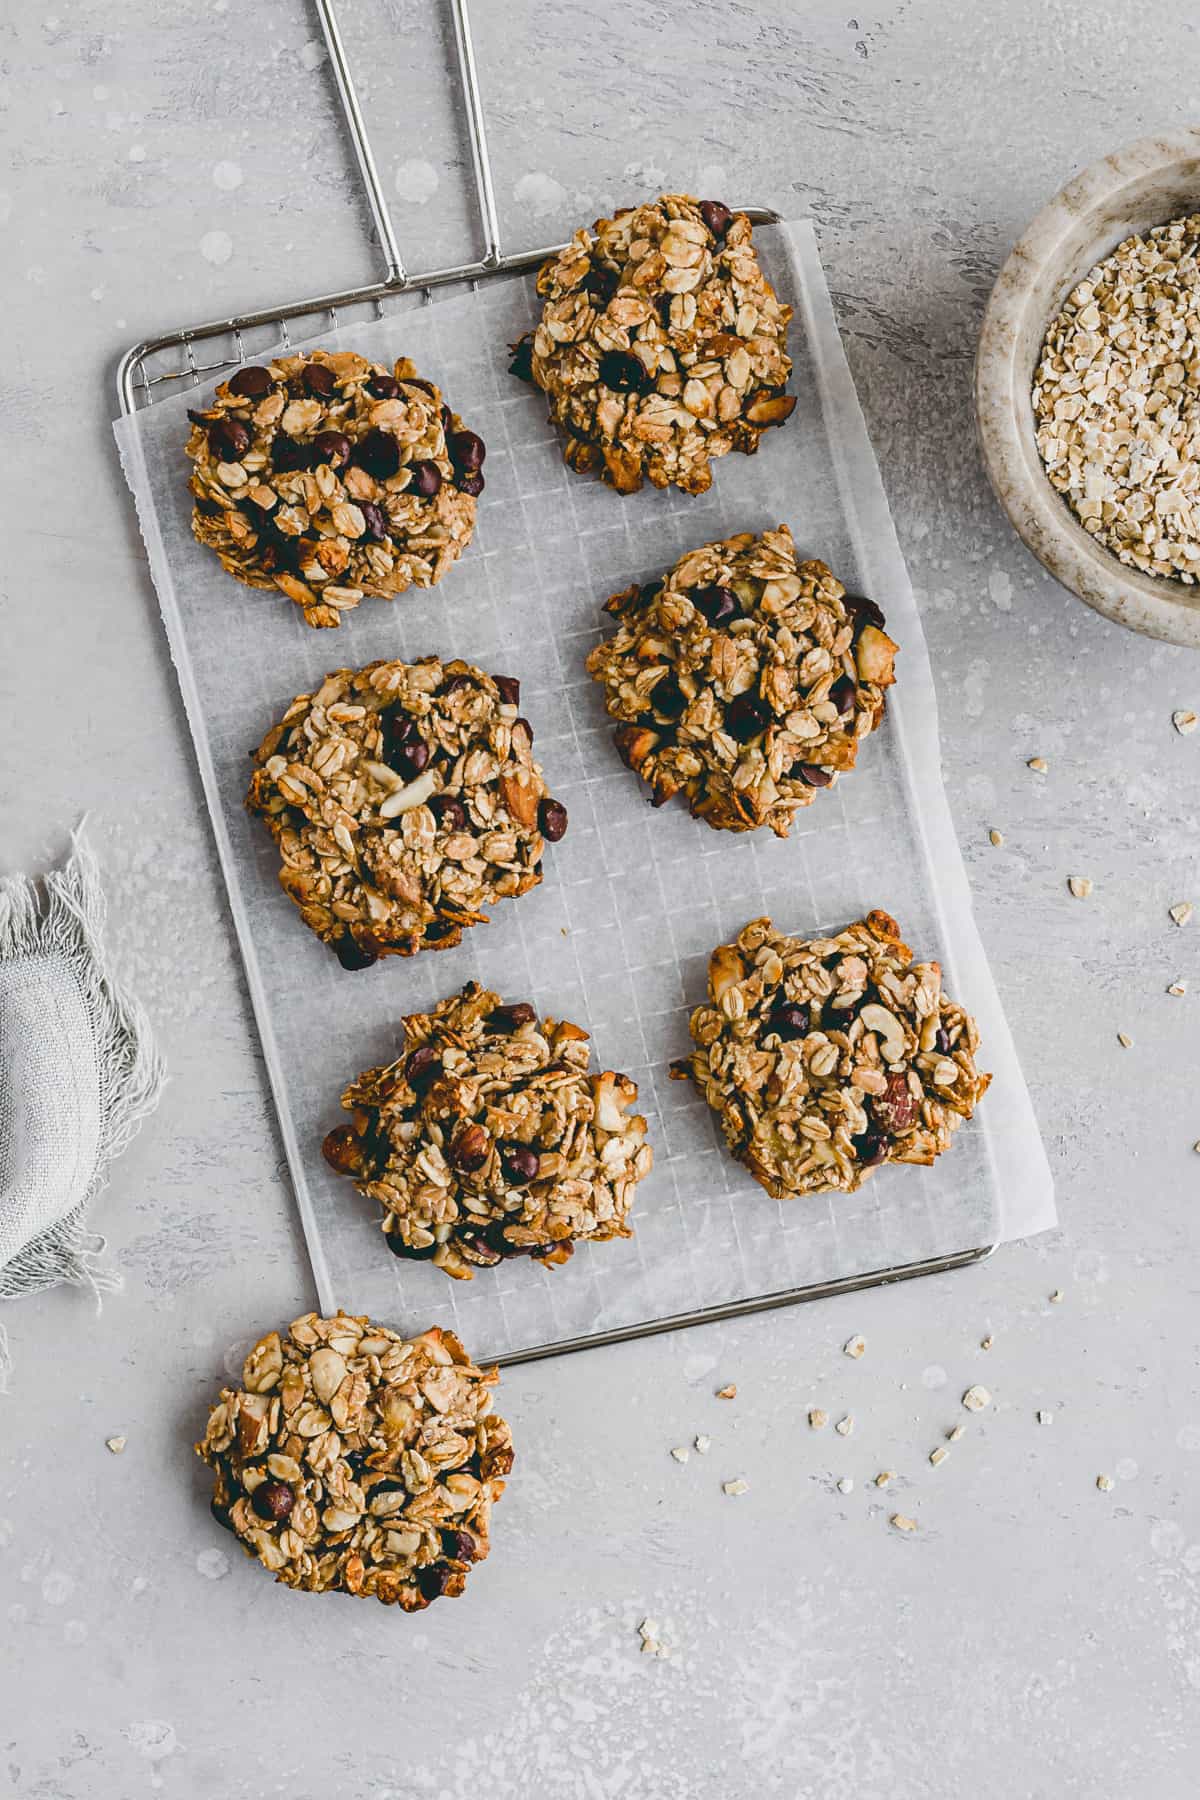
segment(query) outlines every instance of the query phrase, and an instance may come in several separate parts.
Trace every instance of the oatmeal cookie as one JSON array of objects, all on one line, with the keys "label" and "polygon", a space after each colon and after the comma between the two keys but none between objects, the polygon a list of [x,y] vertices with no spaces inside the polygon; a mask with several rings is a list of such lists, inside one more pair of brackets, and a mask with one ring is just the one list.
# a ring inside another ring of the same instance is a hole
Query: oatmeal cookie
[{"label": "oatmeal cookie", "polygon": [[828,1190],[855,1191],[879,1163],[931,1164],[948,1146],[961,1120],[970,1117],[992,1079],[975,1068],[978,1031],[972,1018],[942,991],[940,965],[914,962],[894,920],[878,910],[831,938],[804,940],[778,933],[767,918],[751,921],[732,944],[718,946],[709,962],[709,1002],[691,1015],[694,1052],[671,1068],[672,1078],[693,1078],[716,1114],[732,1152],[775,1199]]},{"label": "oatmeal cookie", "polygon": [[245,1359],[241,1389],[223,1388],[196,1451],[216,1474],[212,1512],[281,1583],[310,1592],[340,1591],[418,1612],[440,1595],[460,1596],[472,1565],[488,1555],[490,1510],[514,1461],[509,1426],[491,1410],[497,1370],[476,1368],[453,1333],[436,1327],[409,1341],[393,1330],[341,1313],[326,1319],[311,1313],[261,1338]]},{"label": "oatmeal cookie", "polygon": [[794,814],[855,764],[859,743],[882,719],[897,646],[883,631],[884,617],[872,601],[850,596],[822,561],[798,562],[791,532],[784,525],[759,537],[746,533],[701,547],[684,556],[663,579],[616,594],[604,606],[620,624],[587,658],[588,672],[604,687],[606,710],[621,723],[614,736],[621,757],[652,786],[656,807],[682,791],[693,813],[715,828],[742,832],[766,824],[780,837],[787,837]]},{"label": "oatmeal cookie", "polygon": [[424,948],[444,949],[459,944],[463,928],[486,921],[485,904],[527,892],[540,882],[544,845],[564,836],[567,810],[549,795],[532,751],[533,729],[518,713],[519,682],[460,662],[428,657],[412,664],[391,660],[329,673],[316,694],[298,696],[259,746],[246,804],[263,818],[281,854],[280,882],[311,930],[332,946],[346,969],[363,968],[385,955],[411,955]]},{"label": "oatmeal cookie", "polygon": [[219,388],[206,411],[189,410],[194,535],[216,551],[225,570],[252,587],[277,590],[301,607],[308,625],[333,628],[366,594],[390,598],[414,585],[426,588],[441,579],[472,537],[485,452],[483,443],[445,403],[436,385],[419,378],[410,360],[397,361],[392,372],[352,352],[315,350],[240,368]]},{"label": "oatmeal cookie", "polygon": [[733,450],[754,453],[764,428],[785,421],[796,402],[783,392],[792,366],[785,350],[791,308],[780,303],[759,264],[748,217],[715,202],[671,195],[600,220],[542,266],[536,284],[544,303],[540,324],[517,346],[512,371],[547,392],[551,418],[566,431],[565,460],[574,470],[599,472],[621,494],[637,492],[647,476],[654,486],[701,494],[712,485],[711,460]]},{"label": "oatmeal cookie", "polygon": [[391,1065],[366,1071],[342,1095],[353,1122],[330,1133],[323,1146],[326,1160],[384,1208],[382,1226],[389,1247],[397,1256],[429,1259],[448,1275],[462,1279],[509,1256],[530,1255],[550,1265],[566,1262],[577,1239],[604,1240],[632,1235],[627,1220],[637,1183],[653,1166],[644,1117],[630,1112],[638,1091],[631,1078],[609,1070],[589,1075],[588,1033],[568,1021],[540,1020],[529,1003],[504,1004],[498,995],[473,982],[426,1013],[404,1018],[404,1054]]}]

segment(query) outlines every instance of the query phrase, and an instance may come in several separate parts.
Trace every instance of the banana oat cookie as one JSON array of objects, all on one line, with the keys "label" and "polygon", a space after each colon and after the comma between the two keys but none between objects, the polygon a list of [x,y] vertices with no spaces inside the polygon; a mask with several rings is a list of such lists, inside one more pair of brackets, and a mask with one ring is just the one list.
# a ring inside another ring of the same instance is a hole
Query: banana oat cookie
[{"label": "banana oat cookie", "polygon": [[215,550],[227,571],[250,586],[277,590],[301,607],[309,626],[332,627],[367,594],[390,598],[414,585],[426,588],[439,580],[471,540],[486,448],[407,359],[396,362],[393,372],[352,352],[316,350],[242,367],[220,386],[206,411],[189,411],[194,535]]},{"label": "banana oat cookie", "polygon": [[573,1023],[538,1017],[529,1003],[504,1004],[498,995],[472,982],[427,1013],[404,1018],[404,1053],[395,1063],[365,1072],[342,1095],[353,1122],[330,1133],[323,1146],[327,1161],[385,1209],[382,1224],[388,1246],[397,1256],[429,1259],[448,1275],[462,1279],[509,1256],[530,1255],[550,1265],[567,1261],[577,1239],[604,1240],[632,1235],[627,1220],[637,1183],[653,1165],[644,1117],[630,1112],[638,1091],[631,1078],[609,1070],[589,1075],[588,1034]]},{"label": "banana oat cookie", "polygon": [[803,940],[780,934],[766,918],[748,923],[734,943],[718,946],[709,961],[709,1002],[692,1013],[691,1032],[697,1048],[670,1071],[675,1079],[693,1078],[719,1119],[731,1151],[775,1199],[826,1190],[855,1191],[881,1162],[932,1164],[982,1097],[992,1079],[974,1065],[979,1036],[973,1019],[943,992],[938,963],[914,963],[893,919],[877,910],[832,938]]},{"label": "banana oat cookie", "polygon": [[870,600],[849,596],[822,561],[797,562],[791,531],[783,525],[759,537],[746,533],[701,547],[684,556],[662,580],[616,594],[604,606],[618,621],[617,631],[591,651],[586,666],[604,689],[607,712],[622,722],[614,735],[622,759],[651,785],[656,807],[682,791],[694,813],[713,827],[741,832],[766,824],[780,837],[787,837],[794,814],[855,764],[860,742],[882,719],[897,646],[883,631],[883,614]]},{"label": "banana oat cookie", "polygon": [[263,818],[281,853],[280,883],[311,930],[332,946],[346,969],[362,968],[384,957],[458,945],[463,929],[487,919],[482,908],[500,898],[521,895],[539,883],[544,845],[564,836],[567,810],[549,795],[532,751],[533,729],[518,713],[519,682],[460,662],[428,657],[417,662],[379,661],[359,670],[335,669],[314,694],[298,696],[260,744],[246,804]]},{"label": "banana oat cookie", "polygon": [[439,1595],[460,1596],[472,1565],[488,1556],[491,1503],[501,1495],[514,1458],[508,1424],[491,1410],[497,1370],[476,1368],[453,1333],[435,1327],[411,1341],[362,1317],[307,1314],[282,1333],[269,1332],[246,1357],[240,1389],[223,1388],[196,1452],[216,1473],[212,1512],[281,1583],[310,1592],[340,1591],[419,1612]]},{"label": "banana oat cookie", "polygon": [[565,460],[575,470],[600,473],[622,495],[639,491],[646,476],[654,486],[701,494],[712,484],[711,460],[733,450],[754,453],[764,428],[785,421],[796,402],[783,392],[792,366],[785,350],[791,308],[780,303],[760,267],[749,218],[716,202],[670,195],[597,221],[591,234],[581,229],[565,249],[543,265],[536,282],[544,303],[540,324],[517,346],[512,371],[547,392],[551,418],[566,431]]}]

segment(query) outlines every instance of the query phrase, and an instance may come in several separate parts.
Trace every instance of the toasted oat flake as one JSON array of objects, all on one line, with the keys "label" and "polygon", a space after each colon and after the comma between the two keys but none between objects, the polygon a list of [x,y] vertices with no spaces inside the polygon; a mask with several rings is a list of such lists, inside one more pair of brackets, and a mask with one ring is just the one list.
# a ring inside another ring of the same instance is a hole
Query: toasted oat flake
[{"label": "toasted oat flake", "polygon": [[657,1639],[660,1629],[658,1621],[648,1616],[638,1626],[639,1635],[644,1641],[648,1639]]},{"label": "toasted oat flake", "polygon": [[1132,1038],[1123,1032],[1119,1031],[1116,1034],[1119,1045],[1123,1048],[1128,1048],[1132,1047]]},{"label": "toasted oat flake", "polygon": [[846,1436],[852,1434],[854,1427],[854,1420],[851,1415],[847,1415],[837,1421],[835,1425],[835,1430],[839,1435]]},{"label": "toasted oat flake", "polygon": [[892,1515],[889,1521],[892,1526],[899,1531],[907,1533],[915,1532],[918,1528],[917,1522],[909,1516],[898,1513]]},{"label": "toasted oat flake", "polygon": [[1067,885],[1074,898],[1081,899],[1088,897],[1093,892],[1093,884],[1090,878],[1079,876],[1070,876]]},{"label": "toasted oat flake", "polygon": [[982,1411],[992,1403],[992,1396],[987,1388],[978,1384],[972,1386],[965,1391],[962,1397],[962,1405],[968,1410],[974,1412]]},{"label": "toasted oat flake", "polygon": [[1183,901],[1171,906],[1169,910],[1169,916],[1178,927],[1184,927],[1190,920],[1194,912],[1193,904],[1189,901]]},{"label": "toasted oat flake", "polygon": [[895,1479],[896,1471],[885,1470],[879,1472],[874,1479],[874,1485],[878,1488],[882,1489],[887,1487],[890,1482]]},{"label": "toasted oat flake", "polygon": [[706,1454],[710,1451],[712,1441],[710,1436],[706,1434],[698,1434],[694,1440],[694,1447],[698,1454]]},{"label": "toasted oat flake", "polygon": [[107,1449],[114,1455],[120,1455],[126,1447],[127,1439],[124,1435],[117,1435],[105,1439]]},{"label": "toasted oat flake", "polygon": [[749,1491],[749,1483],[740,1477],[722,1484],[724,1494],[735,1497],[742,1495]]},{"label": "toasted oat flake", "polygon": [[992,828],[989,832],[989,841],[995,847],[1003,846],[1004,840],[1002,833],[997,828]]},{"label": "toasted oat flake", "polygon": [[828,1413],[821,1408],[811,1408],[808,1414],[808,1421],[810,1428],[816,1430],[824,1428],[828,1422]]},{"label": "toasted oat flake", "polygon": [[1170,984],[1166,990],[1169,995],[1176,997],[1184,996],[1187,992],[1187,985],[1185,981],[1179,980]]},{"label": "toasted oat flake", "polygon": [[1172,720],[1175,729],[1182,735],[1187,735],[1195,730],[1198,722],[1198,717],[1196,711],[1189,709],[1173,711]]},{"label": "toasted oat flake", "polygon": [[690,1452],[687,1446],[676,1446],[671,1449],[670,1454],[674,1460],[681,1464],[687,1464]]},{"label": "toasted oat flake", "polygon": [[866,1339],[860,1335],[856,1335],[848,1340],[843,1346],[843,1353],[849,1357],[856,1359],[861,1358],[865,1352],[866,1346]]},{"label": "toasted oat flake", "polygon": [[736,1384],[731,1383],[721,1388],[716,1391],[716,1397],[726,1400],[731,1400],[736,1398],[738,1390]]},{"label": "toasted oat flake", "polygon": [[1046,760],[1039,755],[1028,759],[1027,766],[1030,770],[1040,774],[1045,774],[1048,770],[1049,766]]},{"label": "toasted oat flake", "polygon": [[944,1445],[939,1445],[930,1452],[928,1459],[931,1465],[938,1466],[947,1459],[950,1453],[948,1448]]},{"label": "toasted oat flake", "polygon": [[959,1422],[946,1432],[947,1441],[952,1443],[960,1441],[965,1434],[965,1426]]},{"label": "toasted oat flake", "polygon": [[1111,1477],[1106,1474],[1099,1474],[1096,1479],[1096,1488],[1103,1492],[1108,1492],[1113,1489],[1114,1483]]}]

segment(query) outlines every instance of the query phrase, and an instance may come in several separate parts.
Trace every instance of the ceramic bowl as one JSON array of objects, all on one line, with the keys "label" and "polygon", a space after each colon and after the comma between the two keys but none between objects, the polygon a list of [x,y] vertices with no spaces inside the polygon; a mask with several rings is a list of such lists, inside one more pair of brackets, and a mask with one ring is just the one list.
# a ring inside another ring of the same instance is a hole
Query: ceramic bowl
[{"label": "ceramic bowl", "polygon": [[1013,250],[1000,273],[985,314],[975,368],[976,417],[984,458],[992,486],[1019,535],[1052,575],[1094,609],[1136,631],[1183,645],[1200,647],[1200,587],[1130,569],[1090,536],[1049,481],[1036,446],[1031,391],[1033,376],[1046,329],[1072,287],[1126,237],[1200,209],[1200,130],[1199,126],[1144,139],[1093,164],[1068,185],[1037,215]]}]

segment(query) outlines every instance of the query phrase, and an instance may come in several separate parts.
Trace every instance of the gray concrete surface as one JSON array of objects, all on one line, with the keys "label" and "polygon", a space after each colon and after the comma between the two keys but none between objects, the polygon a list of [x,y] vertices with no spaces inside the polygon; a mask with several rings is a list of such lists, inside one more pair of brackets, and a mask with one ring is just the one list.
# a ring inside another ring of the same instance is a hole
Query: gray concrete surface
[{"label": "gray concrete surface", "polygon": [[[1196,925],[1175,929],[1166,908],[1200,893],[1195,805],[1200,739],[1173,732],[1172,709],[1200,705],[1200,661],[1105,625],[1047,579],[1005,527],[980,475],[968,399],[973,340],[994,270],[1029,216],[1074,170],[1123,140],[1193,120],[1200,44],[1185,0],[1015,0],[953,9],[936,0],[649,4],[480,3],[478,33],[503,213],[514,245],[551,241],[607,205],[675,185],[811,212],[924,617],[940,691],[947,777],[979,911],[1057,1174],[1062,1230],[947,1279],[515,1372],[503,1387],[522,1458],[470,1596],[417,1618],[277,1590],[212,1530],[188,1448],[230,1346],[312,1300],[181,710],[109,432],[115,353],[165,324],[367,275],[372,262],[312,18],[298,0],[182,6],[65,0],[54,13],[9,5],[0,24],[6,156],[0,625],[0,862],[9,869],[54,859],[80,810],[91,809],[109,883],[119,961],[156,1016],[174,1076],[161,1112],[117,1168],[100,1216],[128,1283],[98,1321],[77,1292],[5,1308],[17,1370],[0,1412],[1,1791],[29,1800],[140,1796],[375,1800],[911,1796],[1191,1796],[1200,1741],[1200,1427]],[[431,261],[461,252],[469,227],[434,1],[394,2],[350,19],[405,241]],[[996,1396],[939,1469],[926,1463],[974,1380]],[[804,1428],[809,1403],[855,1414],[852,1437]],[[672,1659],[639,1656],[636,1624],[657,1618]],[[681,1468],[668,1451],[703,1430],[714,1448]],[[920,1520],[911,1538],[888,1528],[896,1506]],[[1069,873],[1095,881],[1087,902],[1067,896]],[[894,1499],[870,1485],[881,1468],[899,1471]],[[858,1330],[869,1350],[854,1364],[839,1349]]]}]

